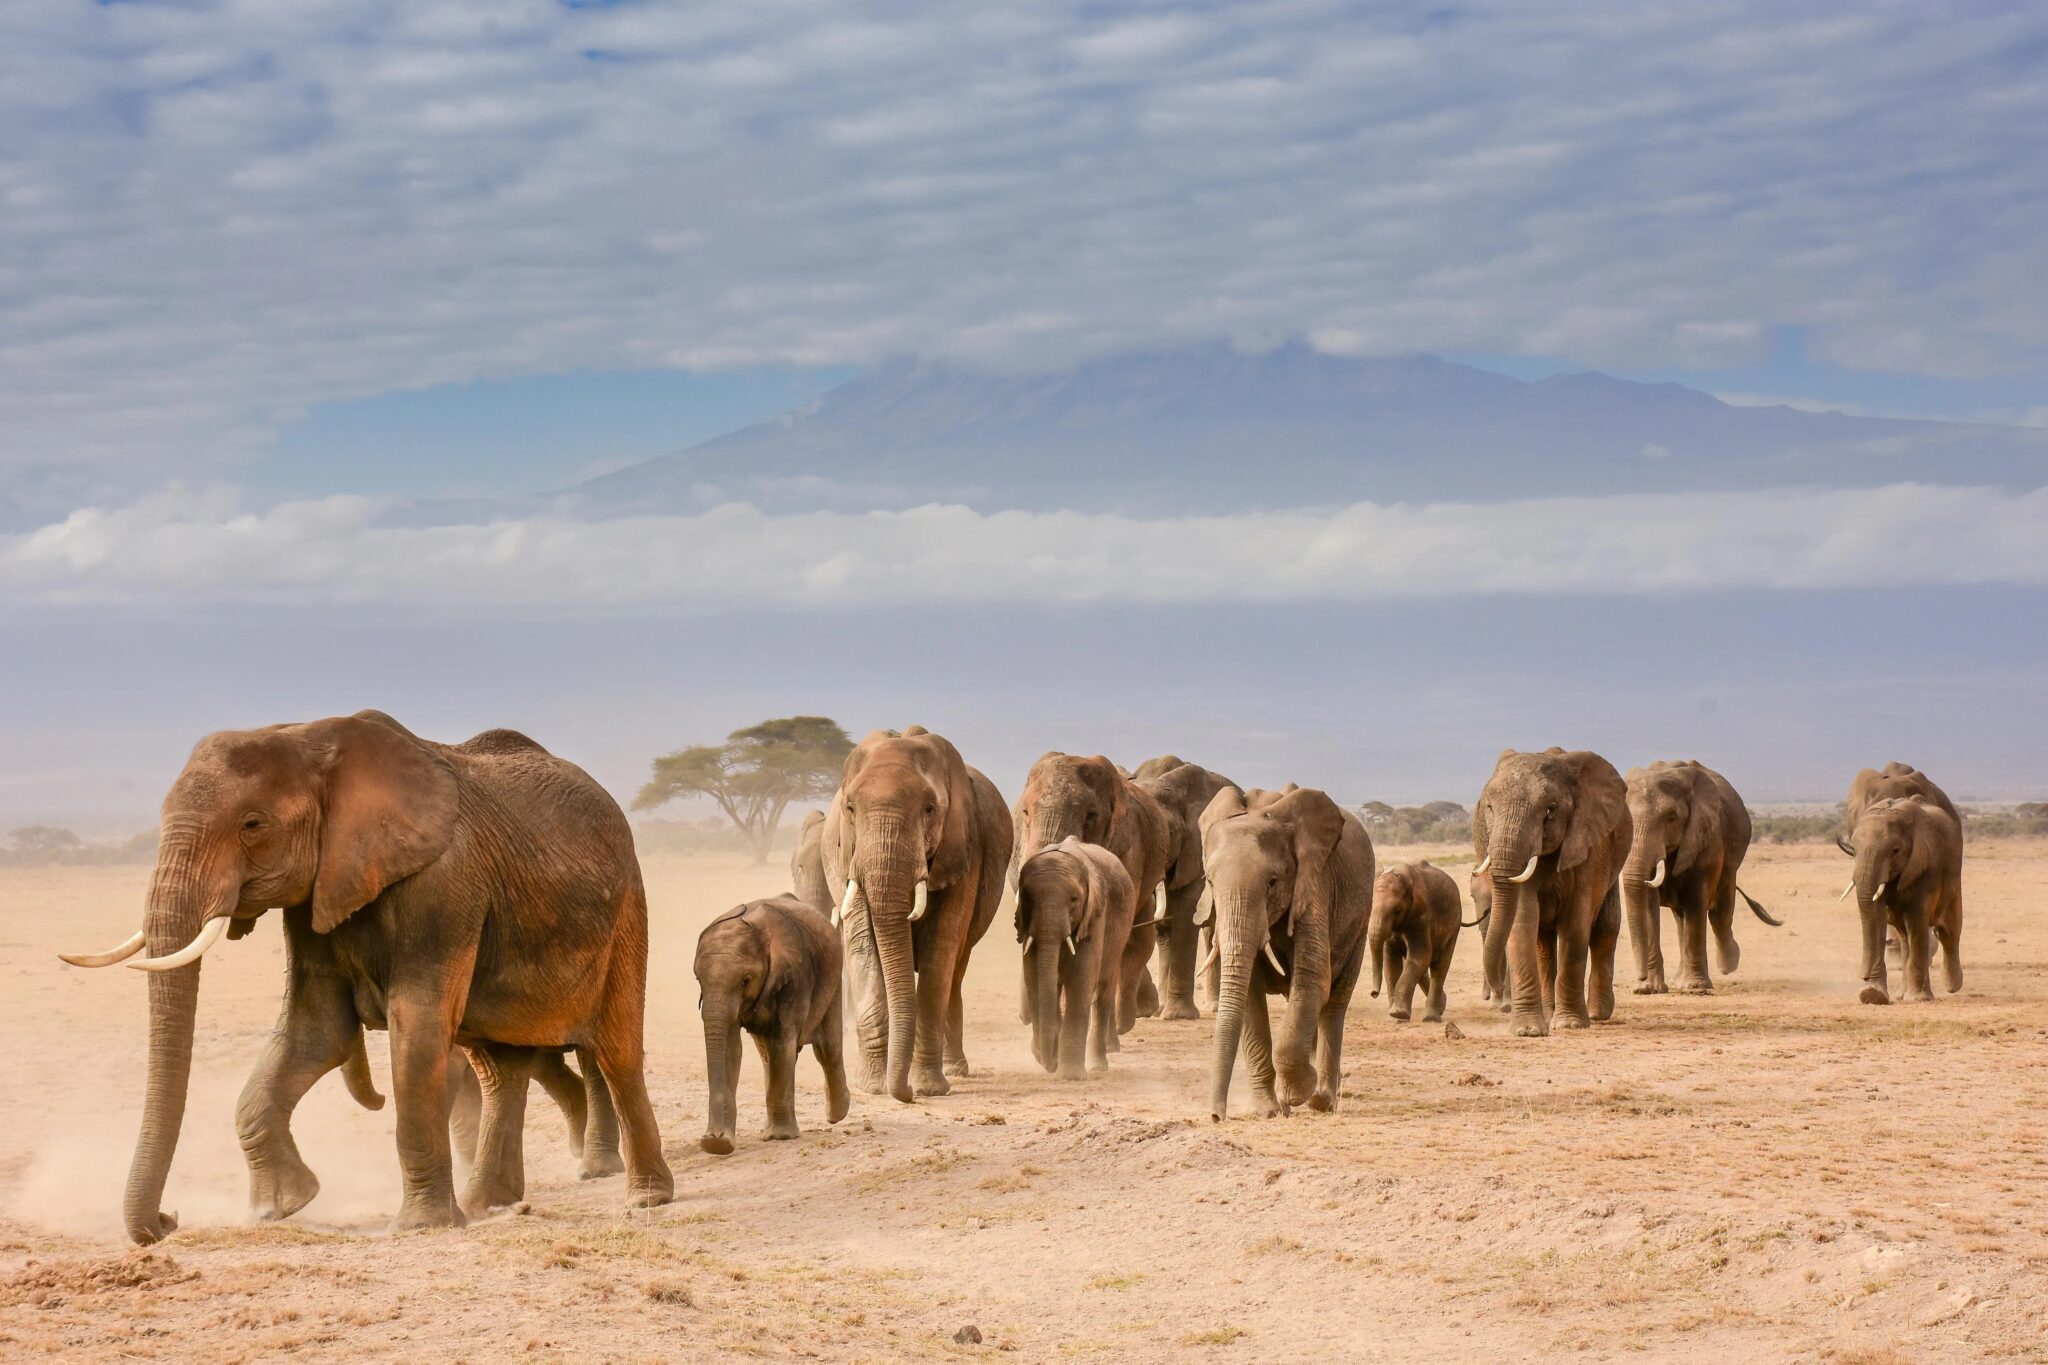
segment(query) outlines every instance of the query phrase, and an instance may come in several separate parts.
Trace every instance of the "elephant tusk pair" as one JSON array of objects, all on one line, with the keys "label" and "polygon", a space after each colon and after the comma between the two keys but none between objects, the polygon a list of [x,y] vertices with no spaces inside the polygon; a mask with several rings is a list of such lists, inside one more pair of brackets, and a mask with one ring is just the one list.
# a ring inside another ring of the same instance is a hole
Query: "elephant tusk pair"
[{"label": "elephant tusk pair", "polygon": [[912,905],[908,918],[909,923],[916,923],[922,918],[928,908],[928,880],[920,879],[914,890]]},{"label": "elephant tusk pair", "polygon": [[1660,887],[1664,883],[1666,876],[1666,860],[1660,857],[1657,863],[1653,877],[1647,882],[1647,886],[1652,889]]},{"label": "elephant tusk pair", "polygon": [[1167,918],[1167,890],[1163,879],[1155,889],[1153,923],[1159,923]]},{"label": "elephant tusk pair", "polygon": [[1520,884],[1528,882],[1535,874],[1540,857],[1540,853],[1531,857],[1527,865],[1519,875],[1508,878],[1511,883]]},{"label": "elephant tusk pair", "polygon": [[197,961],[218,941],[228,926],[228,916],[221,915],[207,921],[187,946],[165,957],[140,959],[126,963],[130,969],[153,972],[171,971]]},{"label": "elephant tusk pair", "polygon": [[133,936],[115,948],[104,952],[92,954],[59,954],[60,960],[80,968],[99,968],[117,964],[126,960],[142,950],[146,942],[146,934],[139,929]]}]

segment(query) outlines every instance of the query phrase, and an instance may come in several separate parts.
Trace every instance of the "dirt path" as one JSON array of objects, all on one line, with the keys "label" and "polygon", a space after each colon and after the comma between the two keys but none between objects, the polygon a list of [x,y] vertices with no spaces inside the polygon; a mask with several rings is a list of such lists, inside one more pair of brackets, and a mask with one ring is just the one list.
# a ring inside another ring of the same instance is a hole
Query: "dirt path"
[{"label": "dirt path", "polygon": [[[332,1078],[307,1097],[294,1128],[324,1193],[289,1224],[246,1227],[232,1101],[275,1012],[282,951],[274,928],[208,957],[192,1103],[168,1199],[187,1229],[151,1252],[127,1250],[117,1208],[141,1094],[142,984],[133,973],[61,970],[50,954],[119,940],[136,924],[146,869],[0,873],[0,1357],[15,1358],[715,1359],[1018,1358],[1409,1360],[1445,1348],[1469,1359],[1933,1361],[2048,1358],[2048,843],[1973,846],[1967,875],[1966,992],[1928,1006],[1858,1007],[1854,915],[1834,902],[1846,863],[1833,849],[1758,850],[1744,881],[1789,927],[1740,924],[1744,969],[1714,998],[1623,998],[1615,1025],[1519,1042],[1479,1003],[1477,940],[1461,944],[1450,995],[1459,1040],[1435,1025],[1394,1025],[1362,990],[1352,1009],[1341,1112],[1212,1125],[1204,1117],[1208,1024],[1142,1022],[1104,1081],[1064,1084],[1036,1069],[1014,1015],[1015,949],[998,926],[970,972],[968,1046],[978,1071],[949,1097],[910,1108],[860,1095],[846,1124],[823,1128],[821,1087],[807,1059],[799,1088],[801,1143],[761,1144],[759,1068],[748,1059],[738,1152],[720,1161],[696,1150],[705,1104],[689,957],[698,926],[737,899],[782,889],[782,874],[725,860],[649,860],[657,923],[649,1072],[681,1198],[671,1208],[625,1216],[617,1180],[578,1184],[554,1111],[537,1092],[529,1113],[529,1211],[456,1233],[381,1234],[398,1196],[390,1114],[357,1111]],[[953,1342],[972,1323],[984,1344]]]}]

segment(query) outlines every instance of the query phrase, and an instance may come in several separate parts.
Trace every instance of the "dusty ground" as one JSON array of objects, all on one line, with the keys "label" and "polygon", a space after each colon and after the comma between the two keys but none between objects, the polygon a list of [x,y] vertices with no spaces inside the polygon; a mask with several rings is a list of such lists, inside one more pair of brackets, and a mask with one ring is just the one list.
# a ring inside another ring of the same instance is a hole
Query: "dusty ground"
[{"label": "dusty ground", "polygon": [[[282,951],[273,927],[208,958],[193,1098],[168,1199],[187,1229],[146,1253],[120,1238],[117,1205],[141,1094],[143,982],[133,972],[62,969],[51,954],[118,941],[137,921],[144,868],[0,874],[0,1357],[23,1358],[794,1358],[1025,1358],[1410,1359],[1445,1348],[1468,1360],[1921,1361],[2048,1357],[2048,844],[1973,845],[1967,877],[1966,992],[1927,1006],[1855,1004],[1856,924],[1835,900],[1847,863],[1833,848],[1760,849],[1744,880],[1790,927],[1743,922],[1744,969],[1713,998],[1624,998],[1614,1025],[1519,1042],[1479,1003],[1477,941],[1460,946],[1449,1009],[1463,1039],[1436,1025],[1394,1025],[1362,990],[1351,1014],[1342,1112],[1212,1126],[1203,1115],[1208,1024],[1142,1022],[1105,1080],[1064,1084],[1035,1069],[1014,1013],[1015,949],[998,927],[971,972],[968,1045],[978,1073],[947,1098],[907,1108],[861,1095],[848,1122],[826,1131],[817,1072],[804,1062],[798,1144],[745,1139],[761,1115],[758,1064],[749,1057],[738,1152],[720,1160],[697,1151],[705,1104],[689,959],[696,929],[714,911],[783,885],[779,869],[654,858],[647,869],[657,922],[649,1037],[651,1080],[681,1198],[668,1209],[627,1217],[617,1180],[578,1184],[553,1110],[536,1091],[529,1122],[530,1211],[458,1232],[384,1236],[397,1197],[390,1114],[357,1111],[330,1077],[302,1105],[295,1130],[326,1190],[290,1224],[246,1227],[231,1102],[273,1016]],[[984,1344],[954,1344],[969,1323]]]}]

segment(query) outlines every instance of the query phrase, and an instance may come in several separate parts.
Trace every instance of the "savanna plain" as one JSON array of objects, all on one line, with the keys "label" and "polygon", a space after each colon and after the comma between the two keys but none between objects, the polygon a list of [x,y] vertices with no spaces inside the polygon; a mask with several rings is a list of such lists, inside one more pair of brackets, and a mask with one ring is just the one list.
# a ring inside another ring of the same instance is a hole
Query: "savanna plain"
[{"label": "savanna plain", "polygon": [[[9,1359],[969,1359],[1399,1359],[1915,1362],[2048,1358],[2048,841],[1973,842],[1965,869],[1964,992],[1929,1005],[1859,1006],[1857,919],[1837,900],[1848,862],[1829,845],[1755,848],[1743,884],[1787,923],[1776,930],[1742,917],[1743,964],[1712,996],[1633,997],[1627,944],[1615,1021],[1522,1041],[1481,1000],[1477,930],[1460,941],[1445,1025],[1392,1022],[1362,984],[1350,1010],[1340,1111],[1211,1123],[1205,1112],[1210,1023],[1140,1021],[1103,1077],[1063,1083],[1037,1068],[1016,1015],[1017,945],[1004,918],[982,940],[968,977],[967,1048],[975,1072],[948,1096],[907,1106],[859,1093],[847,1121],[827,1128],[821,1080],[807,1053],[799,1077],[800,1142],[763,1143],[759,1059],[748,1056],[735,1154],[703,1155],[704,1069],[691,960],[697,930],[725,907],[787,888],[787,871],[733,857],[647,857],[653,924],[647,1070],[679,1194],[672,1206],[627,1215],[619,1178],[579,1183],[559,1115],[537,1088],[528,1109],[526,1205],[461,1230],[386,1235],[399,1195],[391,1113],[359,1110],[330,1075],[300,1105],[294,1132],[324,1191],[289,1223],[249,1225],[232,1104],[276,1013],[283,943],[273,923],[206,960],[190,1107],[166,1202],[184,1228],[158,1247],[131,1249],[120,1231],[119,1197],[142,1098],[144,983],[135,973],[62,968],[55,952],[120,940],[138,924],[148,867],[0,870],[0,1356]],[[1380,861],[1437,855],[1463,880],[1462,850],[1380,848]],[[371,1035],[373,1065],[388,1086],[382,1035]]]}]

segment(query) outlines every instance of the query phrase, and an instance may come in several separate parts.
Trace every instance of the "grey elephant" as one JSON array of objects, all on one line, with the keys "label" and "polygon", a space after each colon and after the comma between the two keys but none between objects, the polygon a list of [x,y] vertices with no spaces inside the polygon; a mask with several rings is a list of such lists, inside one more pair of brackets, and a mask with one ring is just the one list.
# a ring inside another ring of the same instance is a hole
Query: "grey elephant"
[{"label": "grey elephant", "polygon": [[[363,1026],[389,1030],[404,1194],[396,1228],[460,1224],[466,1210],[500,1202],[491,1182],[516,1155],[535,1051],[588,1046],[615,1101],[623,1133],[630,1205],[664,1204],[674,1193],[641,1068],[648,916],[630,829],[616,802],[585,774],[514,731],[492,730],[454,746],[424,741],[381,712],[212,735],[200,741],[163,803],[160,843],[142,930],[115,951],[70,959],[94,967],[124,960],[149,974],[148,1093],[123,1209],[130,1238],[146,1245],[176,1228],[160,1203],[185,1110],[201,960],[228,928],[281,907],[288,955],[281,1015],[236,1107],[255,1214],[278,1219],[301,1209],[319,1190],[290,1133],[290,1115],[309,1087],[348,1058]],[[453,1184],[447,1077],[454,1044],[483,1060],[479,1157],[460,1205]]]},{"label": "grey elephant", "polygon": [[[1360,820],[1317,789],[1243,792],[1233,786],[1218,793],[1202,816],[1204,860],[1213,895],[1219,986],[1211,1070],[1211,1118],[1222,1121],[1240,1043],[1246,1050],[1255,1113],[1272,1117],[1304,1103],[1317,1110],[1334,1110],[1340,1089],[1343,1025],[1364,958],[1375,868],[1372,845]],[[1286,997],[1284,1030],[1276,1041],[1266,1010],[1269,993]]]},{"label": "grey elephant", "polygon": [[[1911,764],[1891,760],[1882,770],[1861,769],[1852,780],[1845,803],[1844,835],[1852,832],[1865,809],[1876,801],[1920,796],[1943,809],[1961,827],[1961,815],[1948,796],[1931,778]],[[1903,966],[1903,946],[1896,932],[1887,930],[1887,947],[1893,966]],[[1838,836],[1836,842],[1845,854],[1855,858],[1855,848],[1846,837]],[[1853,882],[1842,892],[1845,898],[1853,889]]]},{"label": "grey elephant", "polygon": [[1108,849],[1071,836],[1026,858],[1018,876],[1016,926],[1027,980],[1032,984],[1032,1048],[1040,1065],[1066,1079],[1080,1079],[1087,1070],[1106,1071],[1109,1046],[1117,1034],[1117,1009],[1125,947],[1138,903],[1136,888],[1122,862]]},{"label": "grey elephant", "polygon": [[[1204,899],[1207,886],[1202,855],[1201,816],[1217,793],[1233,784],[1228,778],[1172,755],[1162,755],[1141,763],[1134,773],[1135,785],[1152,796],[1166,817],[1169,857],[1164,878],[1165,900],[1163,915],[1156,917],[1159,1017],[1166,1020],[1198,1019],[1196,970],[1208,915]],[[1213,963],[1202,984],[1212,1002],[1215,992]]]},{"label": "grey elephant", "polygon": [[831,917],[836,907],[836,899],[825,875],[823,842],[826,819],[824,812],[815,810],[807,813],[800,825],[796,844],[792,852],[791,869],[793,895],[821,915]]},{"label": "grey elephant", "polygon": [[706,1131],[699,1144],[707,1152],[722,1156],[733,1151],[742,1031],[753,1036],[765,1069],[768,1123],[762,1135],[769,1140],[796,1139],[795,1074],[799,1051],[808,1044],[826,1079],[829,1124],[843,1120],[851,1103],[842,1059],[841,946],[839,936],[827,919],[793,895],[748,902],[714,919],[699,935],[694,962],[705,1042],[709,1096]]},{"label": "grey elephant", "polygon": [[1679,992],[1711,993],[1706,957],[1707,930],[1714,931],[1718,971],[1724,975],[1737,971],[1741,952],[1734,934],[1735,906],[1739,897],[1761,921],[1777,928],[1781,923],[1736,884],[1751,838],[1750,813],[1730,783],[1719,773],[1694,761],[1659,762],[1632,770],[1625,777],[1633,843],[1621,873],[1621,888],[1638,974],[1635,994],[1657,994],[1666,992],[1660,908],[1670,908],[1680,930]]},{"label": "grey elephant", "polygon": [[1876,800],[1863,808],[1849,838],[1856,851],[1852,885],[1863,929],[1863,1004],[1886,1004],[1891,1001],[1884,944],[1887,926],[1904,943],[1907,1001],[1931,1001],[1931,946],[1937,939],[1942,949],[1946,989],[1953,994],[1964,984],[1959,944],[1962,930],[1961,870],[1963,845],[1960,825],[1951,813],[1925,795]]},{"label": "grey elephant", "polygon": [[1455,881],[1447,873],[1425,860],[1414,863],[1395,863],[1379,871],[1374,881],[1368,935],[1368,950],[1373,962],[1372,996],[1379,997],[1384,979],[1389,988],[1389,1015],[1402,1022],[1410,1019],[1414,992],[1419,985],[1425,987],[1425,1022],[1441,1021],[1446,1005],[1445,985],[1462,927],[1477,925],[1481,920],[1463,921],[1461,898]]},{"label": "grey elephant", "polygon": [[[1054,751],[1040,757],[1030,771],[1012,814],[1018,849],[1010,864],[1014,876],[1025,854],[1072,837],[1107,848],[1122,862],[1136,890],[1135,920],[1124,933],[1117,997],[1118,1034],[1130,1031],[1138,1018],[1158,1009],[1156,995],[1148,1001],[1145,992],[1156,933],[1155,922],[1167,906],[1166,876],[1172,853],[1168,815],[1153,796],[1105,756],[1080,757]],[[1020,990],[1020,1014],[1031,1023],[1035,990]],[[1107,1045],[1114,1051],[1117,1045],[1113,1034]]]},{"label": "grey elephant", "polygon": [[868,734],[845,759],[840,786],[821,829],[826,885],[840,888],[836,915],[852,969],[863,1088],[910,1104],[917,1095],[944,1095],[952,1089],[947,1077],[970,1074],[964,1048],[961,986],[971,950],[994,920],[1003,891],[1013,841],[1009,810],[992,782],[963,761],[953,744],[919,726]]},{"label": "grey elephant", "polygon": [[1554,1018],[1561,1027],[1584,1027],[1610,1017],[1614,1008],[1613,963],[1621,919],[1618,877],[1631,841],[1625,784],[1612,765],[1595,753],[1552,748],[1539,754],[1504,750],[1473,811],[1475,871],[1489,876],[1485,960],[1489,996],[1511,1013],[1516,1036],[1545,1036]]}]

